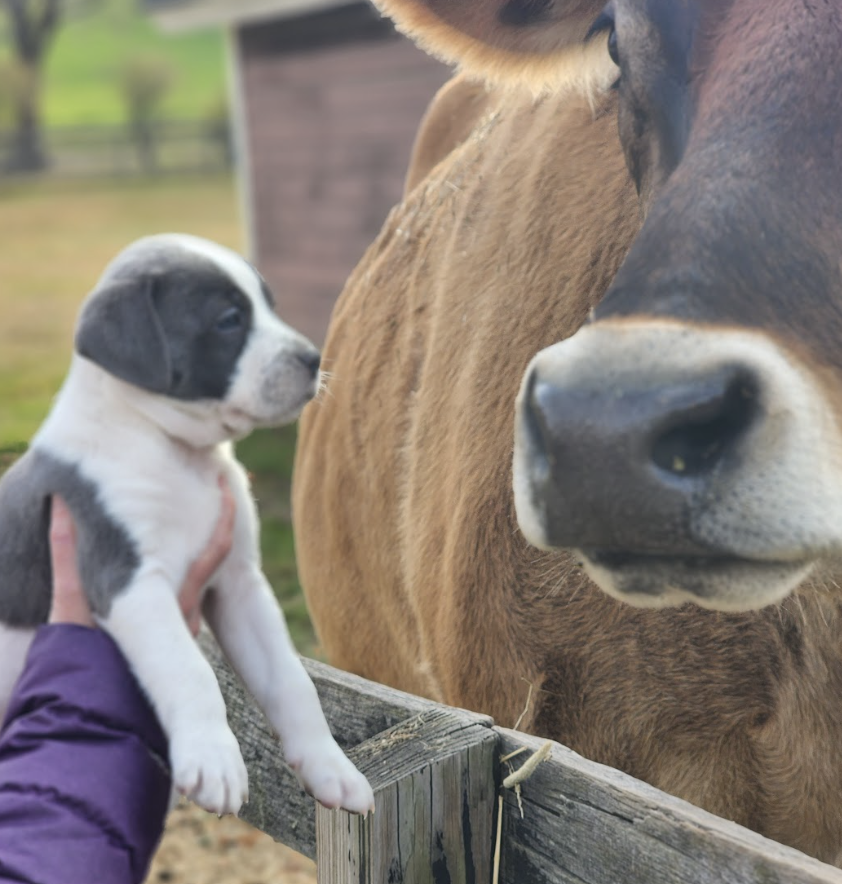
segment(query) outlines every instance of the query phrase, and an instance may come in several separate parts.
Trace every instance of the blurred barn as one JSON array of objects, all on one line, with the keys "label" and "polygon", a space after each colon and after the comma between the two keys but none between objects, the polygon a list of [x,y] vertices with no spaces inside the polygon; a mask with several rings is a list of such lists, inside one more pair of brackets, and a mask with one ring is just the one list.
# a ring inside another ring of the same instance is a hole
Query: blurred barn
[{"label": "blurred barn", "polygon": [[334,302],[346,278],[378,232],[390,208],[399,200],[415,131],[429,100],[450,75],[448,69],[419,51],[367,2],[342,3],[324,0],[144,0],[149,13],[166,30],[181,30],[224,25],[229,35],[231,109],[249,253],[273,288],[283,295],[285,318],[321,344]]}]

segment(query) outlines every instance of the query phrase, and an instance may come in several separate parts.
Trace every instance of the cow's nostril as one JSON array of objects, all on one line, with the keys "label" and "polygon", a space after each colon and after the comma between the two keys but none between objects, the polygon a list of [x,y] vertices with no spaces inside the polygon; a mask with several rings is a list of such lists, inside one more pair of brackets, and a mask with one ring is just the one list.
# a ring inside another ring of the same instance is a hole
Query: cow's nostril
[{"label": "cow's nostril", "polygon": [[753,422],[758,411],[758,387],[755,379],[741,368],[722,369],[714,376],[702,380],[687,390],[686,403],[669,415],[667,426],[659,430],[652,446],[651,455],[653,463],[662,471],[678,476],[696,477],[710,472],[732,451]]},{"label": "cow's nostril", "polygon": [[540,391],[538,387],[538,372],[533,370],[527,382],[525,397],[525,417],[526,431],[530,441],[533,457],[548,457],[553,449],[553,443],[540,398]]}]

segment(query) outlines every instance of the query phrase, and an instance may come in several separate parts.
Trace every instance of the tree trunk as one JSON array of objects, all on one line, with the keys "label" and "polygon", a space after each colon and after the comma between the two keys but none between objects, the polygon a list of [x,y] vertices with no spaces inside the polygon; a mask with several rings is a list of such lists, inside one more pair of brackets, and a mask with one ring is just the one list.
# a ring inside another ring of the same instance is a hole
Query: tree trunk
[{"label": "tree trunk", "polygon": [[154,122],[149,119],[140,118],[135,120],[132,126],[134,140],[138,150],[138,156],[140,167],[145,174],[155,174],[158,168],[156,136]]},{"label": "tree trunk", "polygon": [[25,84],[15,98],[14,118],[15,125],[10,144],[10,151],[5,164],[7,170],[14,172],[36,172],[47,168],[47,158],[43,147],[42,132],[40,121],[38,95],[40,90],[37,84],[38,71],[28,70],[24,74]]},{"label": "tree trunk", "polygon": [[60,20],[60,0],[2,0],[8,16],[14,56],[21,71],[21,88],[15,98],[15,130],[12,137],[10,154],[6,162],[7,169],[18,172],[31,172],[43,170],[47,165],[47,157],[44,149],[40,116],[41,68],[46,48]]}]

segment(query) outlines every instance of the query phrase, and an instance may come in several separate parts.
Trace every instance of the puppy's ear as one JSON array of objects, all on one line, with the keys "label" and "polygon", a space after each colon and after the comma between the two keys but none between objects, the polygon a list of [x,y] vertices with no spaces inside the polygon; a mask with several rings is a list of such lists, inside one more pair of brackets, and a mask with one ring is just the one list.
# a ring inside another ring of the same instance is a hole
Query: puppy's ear
[{"label": "puppy's ear", "polygon": [[167,393],[171,383],[171,361],[166,337],[158,316],[154,300],[155,279],[149,275],[136,279],[119,279],[94,291],[83,306],[77,327],[75,345],[77,352],[95,363],[111,374],[129,383],[155,393]]}]

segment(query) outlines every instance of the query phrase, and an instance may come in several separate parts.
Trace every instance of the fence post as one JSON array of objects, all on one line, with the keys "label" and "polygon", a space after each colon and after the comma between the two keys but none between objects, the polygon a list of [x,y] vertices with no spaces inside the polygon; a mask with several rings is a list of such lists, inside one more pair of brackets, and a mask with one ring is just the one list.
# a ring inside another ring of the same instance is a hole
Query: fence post
[{"label": "fence post", "polygon": [[491,880],[498,738],[493,730],[452,710],[422,713],[359,745],[348,753],[369,779],[375,791],[376,813],[365,819],[343,812],[316,808],[316,854],[319,884],[488,884]]}]

